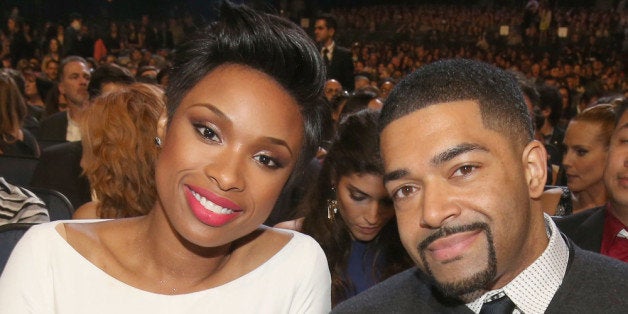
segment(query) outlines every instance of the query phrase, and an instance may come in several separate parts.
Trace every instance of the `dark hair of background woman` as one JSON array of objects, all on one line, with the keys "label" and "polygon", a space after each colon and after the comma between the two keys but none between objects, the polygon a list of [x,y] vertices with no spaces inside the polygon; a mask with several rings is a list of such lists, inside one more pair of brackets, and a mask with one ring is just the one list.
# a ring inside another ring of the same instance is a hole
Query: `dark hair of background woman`
[{"label": "dark hair of background woman", "polygon": [[[339,126],[338,132],[326,157],[316,183],[311,187],[301,205],[301,209],[305,217],[302,231],[317,240],[327,255],[328,264],[332,277],[332,306],[344,300],[349,292],[353,290],[353,285],[348,279],[346,272],[351,246],[351,232],[339,214],[332,220],[328,219],[327,200],[336,198],[335,193],[332,189],[332,182],[337,182],[340,177],[346,176],[356,173],[365,173],[379,175],[385,174],[379,152],[377,126],[378,112],[369,110],[363,110],[346,117]],[[380,232],[378,236],[373,240],[371,248],[375,251],[376,260],[383,253],[385,268],[379,273],[374,274],[378,282],[411,266],[411,262],[400,242],[394,217]]]}]

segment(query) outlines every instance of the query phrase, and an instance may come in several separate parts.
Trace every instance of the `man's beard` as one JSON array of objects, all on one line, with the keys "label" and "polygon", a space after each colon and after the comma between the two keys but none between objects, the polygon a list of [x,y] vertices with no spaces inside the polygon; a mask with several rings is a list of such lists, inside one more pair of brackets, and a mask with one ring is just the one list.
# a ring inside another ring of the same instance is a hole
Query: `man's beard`
[{"label": "man's beard", "polygon": [[[497,263],[494,243],[491,231],[489,227],[486,223],[477,222],[469,225],[451,227],[443,227],[425,239],[418,245],[418,249],[423,266],[424,265],[426,273],[433,279],[439,289],[445,296],[458,298],[476,291],[486,289],[489,284],[494,280],[497,272]],[[433,242],[438,239],[455,233],[471,231],[474,230],[482,230],[486,233],[488,249],[488,258],[486,267],[483,271],[478,272],[467,278],[461,278],[457,281],[451,282],[440,282],[434,275],[425,256],[425,252],[428,246]]]}]

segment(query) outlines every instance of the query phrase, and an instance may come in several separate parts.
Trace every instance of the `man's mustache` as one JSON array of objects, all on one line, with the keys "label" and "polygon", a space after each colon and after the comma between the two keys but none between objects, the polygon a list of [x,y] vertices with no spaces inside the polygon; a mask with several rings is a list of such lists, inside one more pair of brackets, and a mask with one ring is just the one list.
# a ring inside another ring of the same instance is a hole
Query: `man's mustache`
[{"label": "man's mustache", "polygon": [[435,231],[422,241],[417,247],[418,251],[422,252],[427,249],[430,244],[439,239],[453,234],[475,230],[482,230],[489,231],[489,225],[483,222],[476,222],[471,224],[450,227],[446,226],[442,227]]}]

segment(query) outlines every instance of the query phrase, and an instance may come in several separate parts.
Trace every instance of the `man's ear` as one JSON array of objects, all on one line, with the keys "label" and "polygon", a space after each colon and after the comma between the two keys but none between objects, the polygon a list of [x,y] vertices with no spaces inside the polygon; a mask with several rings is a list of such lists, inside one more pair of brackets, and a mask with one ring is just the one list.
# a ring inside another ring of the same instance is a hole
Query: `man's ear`
[{"label": "man's ear", "polygon": [[543,193],[547,177],[547,153],[544,146],[541,142],[534,140],[527,144],[522,153],[522,164],[524,168],[526,183],[528,184],[529,192],[531,198],[539,198]]}]

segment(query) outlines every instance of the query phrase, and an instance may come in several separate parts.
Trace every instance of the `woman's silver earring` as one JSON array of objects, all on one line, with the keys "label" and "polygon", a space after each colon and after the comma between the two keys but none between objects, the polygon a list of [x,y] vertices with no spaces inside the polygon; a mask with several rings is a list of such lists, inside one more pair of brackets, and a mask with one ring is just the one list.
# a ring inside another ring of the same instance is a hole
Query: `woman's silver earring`
[{"label": "woman's silver earring", "polygon": [[161,148],[162,142],[160,138],[161,137],[155,137],[155,145],[159,148]]},{"label": "woman's silver earring", "polygon": [[328,199],[327,202],[327,209],[328,219],[332,221],[334,220],[335,216],[336,213],[337,215],[338,209],[338,201],[335,199]]}]

